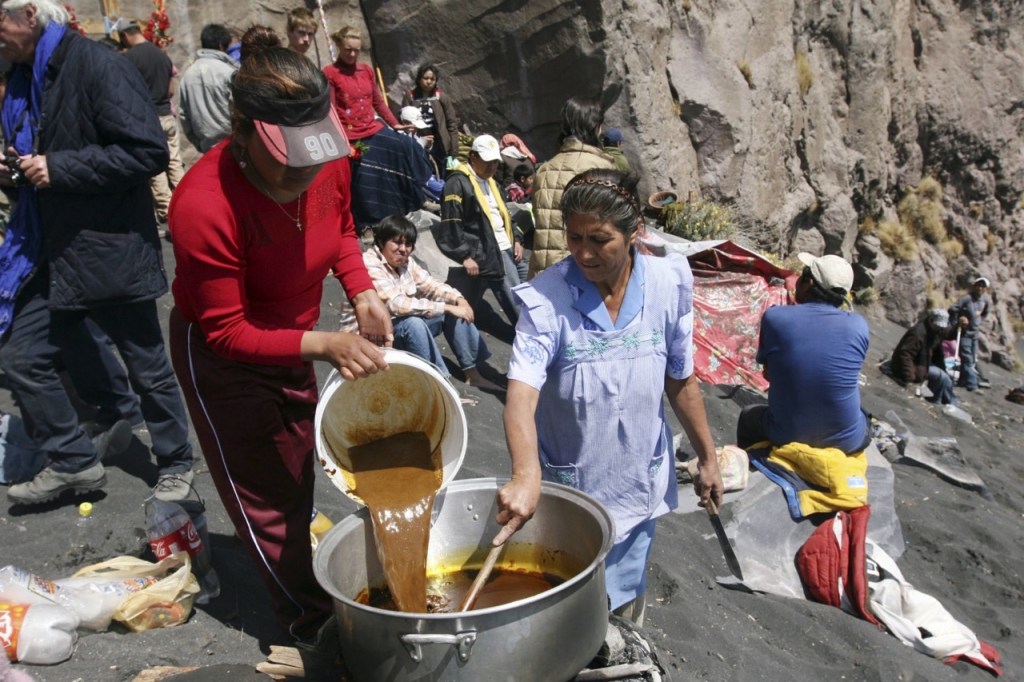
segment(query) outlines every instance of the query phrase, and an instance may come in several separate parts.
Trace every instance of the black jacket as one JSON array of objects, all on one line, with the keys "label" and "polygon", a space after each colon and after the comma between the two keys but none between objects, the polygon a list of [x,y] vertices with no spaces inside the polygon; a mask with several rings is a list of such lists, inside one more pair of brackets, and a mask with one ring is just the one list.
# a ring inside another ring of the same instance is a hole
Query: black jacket
[{"label": "black jacket", "polygon": [[[467,166],[458,166],[449,176],[445,183],[441,206],[441,222],[433,224],[432,233],[439,249],[444,255],[460,264],[468,258],[472,258],[478,263],[481,279],[502,279],[504,275],[503,259],[486,210],[478,201],[467,173],[471,172]],[[504,203],[499,191],[497,202]]]},{"label": "black jacket", "polygon": [[168,290],[148,179],[166,169],[169,156],[166,140],[142,77],[128,60],[69,29],[56,48],[47,67],[41,116],[38,127],[37,152],[46,156],[51,187],[38,193],[50,278],[50,307],[56,309],[81,309],[85,307],[156,299]]},{"label": "black jacket", "polygon": [[918,323],[904,334],[893,353],[890,364],[893,375],[901,384],[917,384],[927,380],[929,366],[933,365],[945,370],[945,363],[942,347],[942,340],[956,338],[957,326],[933,330],[929,328],[927,320]]}]

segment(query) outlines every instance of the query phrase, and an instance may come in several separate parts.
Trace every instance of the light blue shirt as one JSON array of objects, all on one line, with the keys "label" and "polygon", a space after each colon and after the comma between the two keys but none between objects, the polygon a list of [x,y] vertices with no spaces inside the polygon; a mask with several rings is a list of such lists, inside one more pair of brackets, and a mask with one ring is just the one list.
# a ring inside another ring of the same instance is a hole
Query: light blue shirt
[{"label": "light blue shirt", "polygon": [[645,276],[644,258],[634,258],[634,264],[616,322],[612,323],[601,294],[595,285],[587,280],[573,259],[569,258],[565,279],[567,283],[579,289],[579,295],[574,307],[586,317],[585,323],[590,322],[599,330],[609,331],[623,329],[631,323],[640,312],[643,305],[643,296]]},{"label": "light blue shirt", "polygon": [[692,274],[684,257],[660,258],[636,255],[623,306],[614,326],[596,288],[582,276],[569,257],[513,290],[522,303],[508,376],[540,390],[536,416],[539,452],[545,479],[569,485],[594,496],[611,512],[616,524],[616,542],[620,542],[639,524],[668,512],[677,505],[671,430],[665,417],[663,399],[666,376],[682,380],[693,373]]}]

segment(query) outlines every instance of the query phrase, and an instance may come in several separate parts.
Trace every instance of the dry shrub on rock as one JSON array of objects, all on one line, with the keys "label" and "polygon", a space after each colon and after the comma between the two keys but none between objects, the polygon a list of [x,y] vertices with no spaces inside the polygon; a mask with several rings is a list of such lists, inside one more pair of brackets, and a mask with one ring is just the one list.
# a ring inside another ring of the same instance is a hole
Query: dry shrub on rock
[{"label": "dry shrub on rock", "polygon": [[736,62],[737,67],[747,84],[749,88],[753,89],[754,86],[751,67],[746,59],[741,59]]},{"label": "dry shrub on rock", "polygon": [[964,247],[962,243],[956,239],[954,238],[942,241],[939,245],[940,252],[944,255],[947,260],[953,260],[964,254]]},{"label": "dry shrub on rock", "polygon": [[813,74],[809,60],[806,54],[802,51],[798,51],[795,56],[795,64],[798,87],[801,97],[806,96],[813,84],[814,79]]},{"label": "dry shrub on rock", "polygon": [[924,177],[918,187],[910,191],[898,205],[897,210],[901,222],[910,228],[917,235],[936,245],[942,244],[947,238],[947,231],[942,219],[942,187],[940,183],[931,177]]},{"label": "dry shrub on rock", "polygon": [[917,252],[916,240],[913,234],[903,223],[895,221],[884,221],[877,225],[876,232],[884,253],[899,261],[910,261],[916,256]]},{"label": "dry shrub on rock", "polygon": [[713,239],[727,239],[733,235],[734,227],[728,209],[714,202],[696,199],[671,203],[664,210],[664,223],[665,231],[676,236],[693,241]]}]

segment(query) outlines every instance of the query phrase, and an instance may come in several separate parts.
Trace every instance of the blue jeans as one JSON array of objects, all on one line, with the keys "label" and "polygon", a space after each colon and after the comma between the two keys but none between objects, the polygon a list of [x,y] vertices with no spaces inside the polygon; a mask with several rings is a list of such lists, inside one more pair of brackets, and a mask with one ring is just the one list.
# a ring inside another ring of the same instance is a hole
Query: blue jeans
[{"label": "blue jeans", "polygon": [[928,369],[927,385],[932,394],[931,401],[940,404],[950,404],[955,402],[952,377],[942,368],[935,365],[930,365]]},{"label": "blue jeans", "polygon": [[977,336],[973,333],[969,332],[961,335],[959,350],[959,355],[961,362],[961,374],[958,384],[974,391],[979,385],[979,374],[977,368]]},{"label": "blue jeans", "polygon": [[394,338],[393,347],[410,352],[436,365],[444,376],[450,376],[440,350],[433,338],[442,331],[456,357],[460,369],[465,370],[472,368],[485,361],[491,355],[475,325],[453,315],[447,314],[431,318],[412,316],[393,319]]},{"label": "blue jeans", "polygon": [[[527,281],[528,273],[528,261],[525,259],[515,262],[514,256],[512,250],[503,251],[503,262],[505,267],[506,277],[506,282],[510,289],[522,283]],[[509,273],[514,271],[517,277],[513,279],[509,275]]]}]

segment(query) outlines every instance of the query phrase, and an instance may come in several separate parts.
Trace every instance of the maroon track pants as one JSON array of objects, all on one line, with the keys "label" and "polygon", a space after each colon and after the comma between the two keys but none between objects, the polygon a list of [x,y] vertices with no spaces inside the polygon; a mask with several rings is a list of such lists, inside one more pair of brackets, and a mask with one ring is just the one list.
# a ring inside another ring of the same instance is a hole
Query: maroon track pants
[{"label": "maroon track pants", "polygon": [[271,595],[275,612],[283,629],[296,639],[309,639],[332,613],[332,600],[318,584],[313,573],[309,528],[314,498],[313,424],[317,397],[316,379],[311,363],[296,367],[251,364],[227,359],[210,350],[198,325],[186,321],[176,308],[170,315],[170,355],[200,444],[223,505],[255,563]]}]

